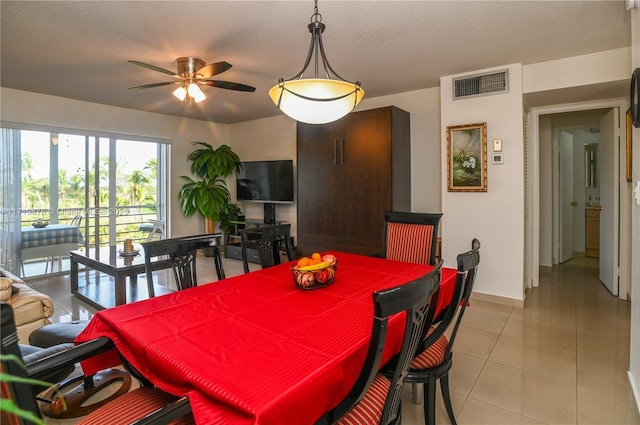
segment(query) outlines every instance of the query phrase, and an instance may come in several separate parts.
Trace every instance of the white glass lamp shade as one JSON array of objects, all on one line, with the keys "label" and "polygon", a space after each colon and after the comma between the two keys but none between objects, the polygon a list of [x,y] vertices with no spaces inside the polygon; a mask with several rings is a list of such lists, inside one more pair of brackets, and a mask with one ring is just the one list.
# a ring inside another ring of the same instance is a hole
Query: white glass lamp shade
[{"label": "white glass lamp shade", "polygon": [[190,97],[192,97],[196,103],[198,103],[206,99],[206,96],[198,86],[197,84],[193,83],[189,84],[189,85],[187,90]]},{"label": "white glass lamp shade", "polygon": [[351,112],[364,96],[364,90],[356,84],[340,80],[324,79],[302,79],[281,82],[270,89],[269,95],[275,105],[287,115],[298,121],[310,124],[321,124],[336,121]]},{"label": "white glass lamp shade", "polygon": [[186,89],[184,87],[180,86],[173,92],[173,95],[181,101],[184,101],[185,97],[186,97],[187,93]]}]

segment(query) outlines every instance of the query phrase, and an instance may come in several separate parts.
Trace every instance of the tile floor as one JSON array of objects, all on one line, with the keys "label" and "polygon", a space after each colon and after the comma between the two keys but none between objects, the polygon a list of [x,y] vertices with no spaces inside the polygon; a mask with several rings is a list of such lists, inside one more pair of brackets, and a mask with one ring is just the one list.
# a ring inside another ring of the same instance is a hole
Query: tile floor
[{"label": "tile floor", "polygon": [[[597,270],[592,261],[583,258],[570,264],[541,269],[540,286],[528,292],[524,309],[474,300],[465,313],[454,349],[454,363],[450,380],[452,401],[458,424],[602,424],[613,425],[640,424],[640,419],[627,379],[629,356],[630,304],[611,296],[599,282]],[[96,311],[69,295],[69,275],[58,275],[27,281],[33,287],[52,296],[56,304],[55,322],[90,317]],[[403,424],[423,425],[422,406],[411,404],[410,388],[406,387],[403,408]],[[205,261],[199,261],[199,281],[206,282],[215,280],[215,270]],[[241,261],[225,260],[224,264],[227,277],[242,273]],[[437,423],[449,424],[439,393]]]}]

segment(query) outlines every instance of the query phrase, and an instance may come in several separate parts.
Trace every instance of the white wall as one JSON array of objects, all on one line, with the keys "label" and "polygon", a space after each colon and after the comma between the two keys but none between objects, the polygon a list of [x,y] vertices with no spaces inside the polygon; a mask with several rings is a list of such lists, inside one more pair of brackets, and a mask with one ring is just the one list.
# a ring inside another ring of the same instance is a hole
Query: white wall
[{"label": "white wall", "polygon": [[630,56],[630,48],[626,47],[601,52],[527,65],[523,67],[523,93],[530,93],[565,88],[628,80],[629,76]]},{"label": "white wall", "polygon": [[192,234],[204,233],[204,220],[197,214],[189,218],[184,217],[179,205],[176,195],[182,185],[181,175],[190,175],[189,164],[186,159],[186,154],[193,150],[192,141],[208,142],[216,146],[228,142],[229,125],[225,125],[103,105],[5,88],[0,88],[0,119],[4,122],[11,122],[55,127],[68,130],[83,130],[93,132],[102,132],[123,135],[149,137],[163,139],[171,145],[171,151],[169,168],[172,174],[168,179],[169,194],[168,211],[170,227],[168,231],[173,236],[182,236]]},{"label": "white wall", "polygon": [[[283,114],[275,117],[260,119],[233,125],[230,129],[230,145],[243,161],[294,159],[294,190],[297,194],[296,167],[296,122]],[[276,219],[287,221],[292,224],[292,235],[297,235],[297,220],[295,204],[276,204]],[[246,202],[239,204],[248,218],[257,218],[262,219],[264,212],[262,203]],[[229,187],[232,194],[232,199],[236,198],[235,180]]]},{"label": "white wall", "polygon": [[[460,75],[441,77],[441,141],[442,209],[444,214],[442,219],[443,255],[445,266],[456,267],[456,254],[470,248],[471,239],[476,236],[481,242],[481,264],[473,291],[508,298],[520,303],[524,298],[523,283],[524,259],[524,181],[523,170],[524,156],[523,141],[522,69],[520,64],[508,65],[509,79],[509,93],[454,100],[447,94],[452,92],[452,80]],[[487,192],[447,192],[446,127],[450,126],[486,122],[487,126],[488,163],[487,168]],[[491,164],[492,139],[502,139],[504,163],[500,165]],[[504,66],[490,70],[473,71],[473,74],[506,68]]]}]

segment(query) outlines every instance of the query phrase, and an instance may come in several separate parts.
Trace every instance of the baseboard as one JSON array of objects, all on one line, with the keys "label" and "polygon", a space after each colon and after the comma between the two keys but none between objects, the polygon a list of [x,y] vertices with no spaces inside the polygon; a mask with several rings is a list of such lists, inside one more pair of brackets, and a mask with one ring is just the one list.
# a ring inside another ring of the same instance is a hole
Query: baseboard
[{"label": "baseboard", "polygon": [[636,380],[634,380],[634,376],[631,371],[628,371],[628,377],[629,381],[636,404],[636,413],[638,417],[639,419],[640,417],[640,389],[636,384]]},{"label": "baseboard", "polygon": [[472,301],[475,300],[488,302],[520,308],[524,308],[524,300],[520,300],[511,298],[494,295],[474,292],[472,292],[471,299]]}]

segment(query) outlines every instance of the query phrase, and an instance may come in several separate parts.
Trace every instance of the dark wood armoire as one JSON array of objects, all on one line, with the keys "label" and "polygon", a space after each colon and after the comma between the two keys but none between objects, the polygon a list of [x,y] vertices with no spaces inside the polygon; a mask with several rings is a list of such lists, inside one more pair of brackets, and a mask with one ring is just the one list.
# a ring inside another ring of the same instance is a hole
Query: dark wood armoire
[{"label": "dark wood armoire", "polygon": [[297,247],[299,255],[332,250],[370,255],[380,253],[382,248],[383,212],[389,210],[411,211],[410,113],[393,106],[352,113],[333,123],[318,125],[298,123],[297,128]]}]

